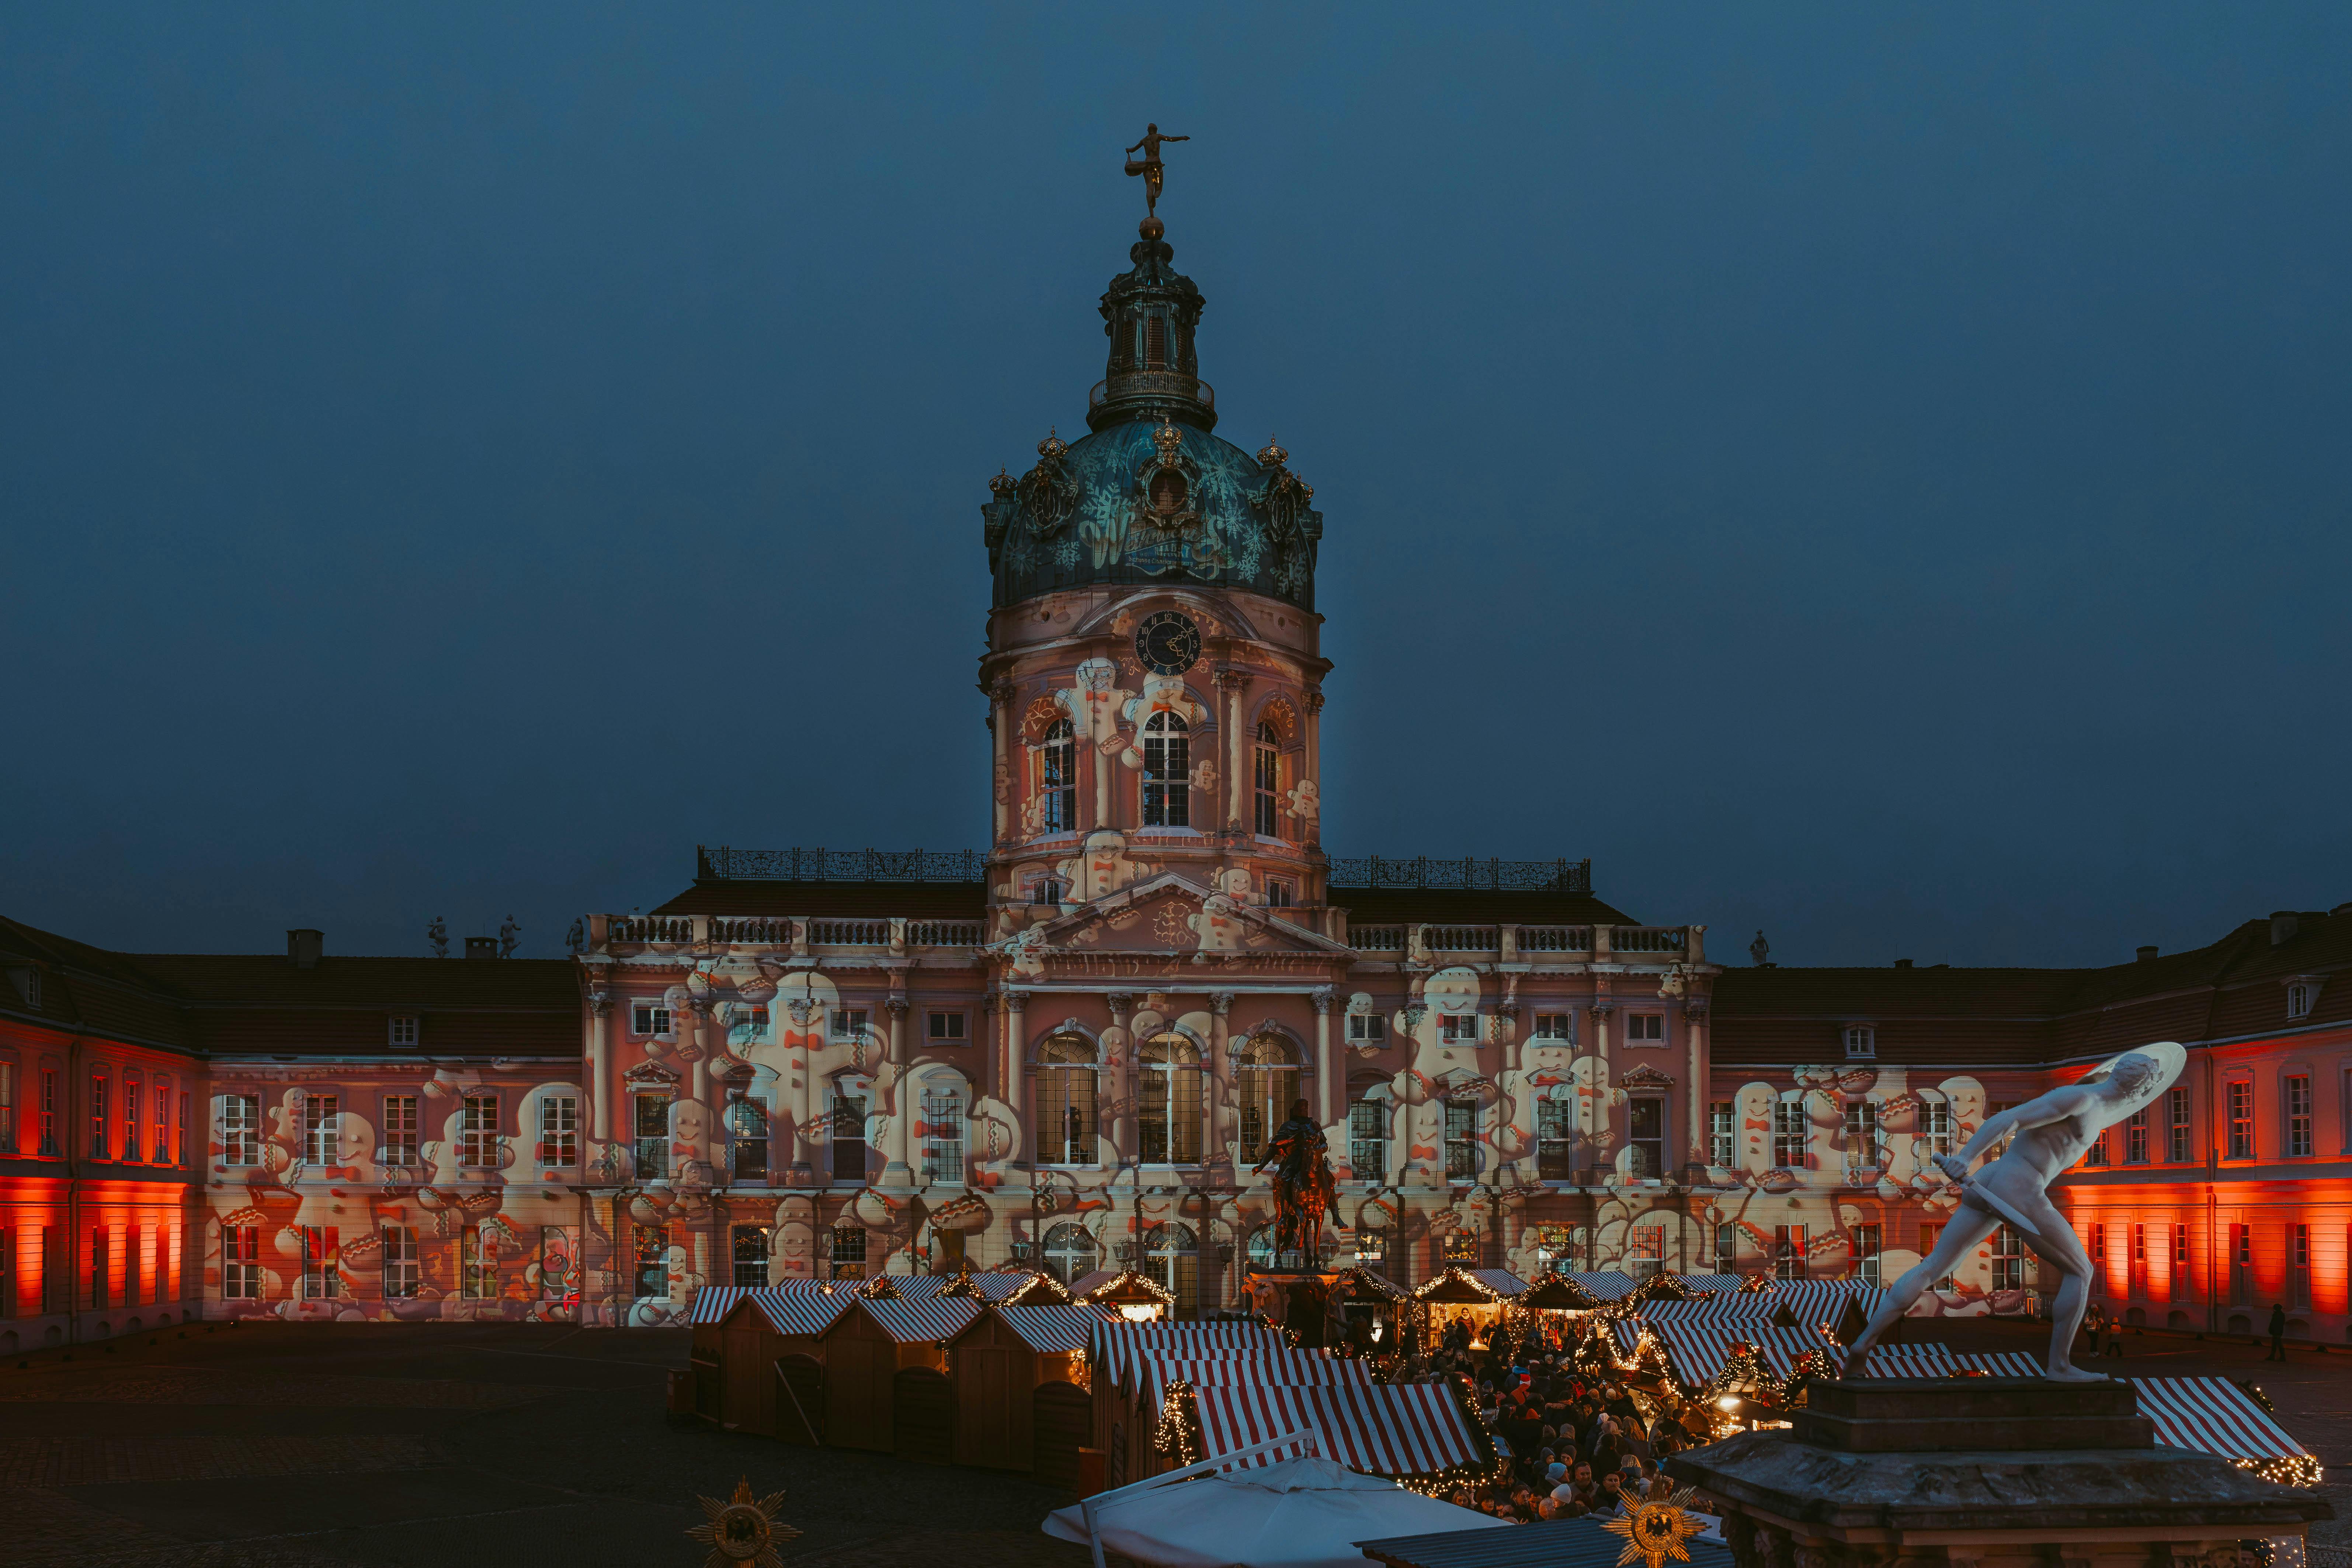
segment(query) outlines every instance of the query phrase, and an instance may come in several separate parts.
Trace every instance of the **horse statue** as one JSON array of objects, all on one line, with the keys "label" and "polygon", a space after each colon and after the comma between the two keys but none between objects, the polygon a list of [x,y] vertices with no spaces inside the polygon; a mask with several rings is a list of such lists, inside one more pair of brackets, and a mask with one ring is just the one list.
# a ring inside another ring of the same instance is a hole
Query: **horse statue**
[{"label": "horse statue", "polygon": [[1309,1102],[1303,1097],[1294,1102],[1289,1118],[1272,1134],[1265,1158],[1255,1170],[1262,1173],[1272,1167],[1276,1213],[1275,1264],[1278,1268],[1285,1253],[1297,1251],[1304,1270],[1319,1268],[1319,1246],[1324,1217],[1332,1205],[1335,1194],[1325,1135],[1311,1115]]}]

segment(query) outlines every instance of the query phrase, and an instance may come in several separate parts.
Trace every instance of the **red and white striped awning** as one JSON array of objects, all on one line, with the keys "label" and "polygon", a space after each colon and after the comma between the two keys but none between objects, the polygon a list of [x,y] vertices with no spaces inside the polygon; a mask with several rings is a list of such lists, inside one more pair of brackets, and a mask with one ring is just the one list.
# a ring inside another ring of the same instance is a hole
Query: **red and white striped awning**
[{"label": "red and white striped awning", "polygon": [[1834,1347],[1816,1330],[1778,1327],[1753,1321],[1704,1321],[1652,1324],[1652,1333],[1664,1344],[1675,1378],[1687,1389],[1701,1389],[1719,1375],[1736,1346],[1744,1343],[1752,1347],[1766,1368],[1780,1379],[1792,1376],[1798,1360],[1811,1351],[1834,1351]]},{"label": "red and white striped awning", "polygon": [[1948,1345],[1935,1343],[1874,1345],[1859,1369],[1847,1364],[1843,1347],[1832,1350],[1832,1358],[1844,1367],[1845,1375],[1874,1378],[1951,1377],[1961,1370],[1958,1357]]},{"label": "red and white striped awning", "polygon": [[[1192,1397],[1206,1458],[1214,1458],[1273,1438],[1286,1428],[1314,1432],[1326,1458],[1363,1473],[1391,1478],[1423,1476],[1464,1466],[1481,1466],[1492,1462],[1492,1446],[1462,1412],[1455,1394],[1446,1386],[1433,1384],[1328,1387],[1271,1387],[1245,1384],[1196,1386]],[[1298,1444],[1242,1462],[1242,1468],[1264,1467],[1299,1453]]]},{"label": "red and white striped awning", "polygon": [[1760,1295],[1735,1296],[1715,1297],[1702,1301],[1654,1300],[1641,1304],[1636,1314],[1640,1320],[1654,1324],[1675,1322],[1738,1321],[1769,1325],[1778,1313],[1779,1307],[1770,1298]]},{"label": "red and white striped awning", "polygon": [[1146,1357],[1138,1367],[1135,1395],[1138,1407],[1150,1412],[1158,1409],[1171,1383],[1184,1382],[1197,1386],[1252,1384],[1272,1386],[1324,1386],[1369,1385],[1373,1382],[1368,1363],[1289,1349],[1269,1353],[1251,1349],[1202,1358]]},{"label": "red and white striped awning", "polygon": [[942,1342],[971,1323],[983,1309],[981,1304],[970,1299],[932,1296],[926,1298],[856,1298],[856,1305],[897,1343],[926,1343]]},{"label": "red and white striped awning", "polygon": [[1109,1309],[1082,1304],[1001,1305],[991,1309],[1030,1348],[1042,1353],[1065,1353],[1087,1349],[1093,1325],[1105,1321]]},{"label": "red and white striped awning", "polygon": [[1727,1294],[1739,1291],[1745,1282],[1744,1277],[1737,1274],[1682,1274],[1675,1276],[1685,1287],[1694,1290],[1719,1292]]},{"label": "red and white striped awning", "polygon": [[1960,1370],[1980,1372],[1995,1376],[2040,1378],[2044,1374],[2044,1364],[2029,1352],[1958,1352],[1954,1357]]},{"label": "red and white striped awning", "polygon": [[747,1292],[747,1288],[736,1287],[703,1286],[697,1293],[693,1300],[690,1320],[691,1326],[711,1326],[719,1324]]},{"label": "red and white striped awning", "polygon": [[2140,1413],[2154,1421],[2158,1444],[2202,1452],[2231,1459],[2257,1461],[2303,1456],[2307,1452],[2242,1388],[2223,1377],[2126,1379],[2137,1392]]},{"label": "red and white striped awning", "polygon": [[1270,1324],[1247,1321],[1200,1323],[1135,1322],[1117,1318],[1097,1323],[1093,1327],[1090,1354],[1099,1375],[1109,1375],[1115,1385],[1132,1391],[1137,1364],[1147,1354],[1164,1358],[1207,1355],[1253,1346],[1269,1349],[1287,1348],[1287,1340]]},{"label": "red and white striped awning", "polygon": [[1875,1310],[1885,1296],[1884,1289],[1855,1279],[1801,1279],[1781,1281],[1769,1299],[1787,1306],[1799,1323],[1809,1328],[1820,1324],[1836,1325],[1843,1315],[1849,1300],[1856,1304],[1865,1319]]}]

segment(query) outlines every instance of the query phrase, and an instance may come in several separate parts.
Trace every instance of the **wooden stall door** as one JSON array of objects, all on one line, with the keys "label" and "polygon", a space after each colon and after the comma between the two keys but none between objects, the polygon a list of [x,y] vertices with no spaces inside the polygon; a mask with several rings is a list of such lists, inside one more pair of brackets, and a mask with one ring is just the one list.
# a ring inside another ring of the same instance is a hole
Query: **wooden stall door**
[{"label": "wooden stall door", "polygon": [[811,1446],[821,1444],[824,1423],[824,1375],[823,1364],[809,1355],[793,1354],[778,1357],[774,1363],[773,1408],[775,1413],[773,1435],[789,1443]]},{"label": "wooden stall door", "polygon": [[694,1378],[695,1409],[698,1415],[715,1423],[722,1419],[722,1365],[715,1360],[705,1360],[698,1356],[689,1363]]},{"label": "wooden stall door", "polygon": [[773,1432],[770,1360],[758,1334],[730,1332],[727,1339],[719,1418],[725,1426],[740,1430],[767,1434]]},{"label": "wooden stall door", "polygon": [[876,1329],[865,1333],[856,1331],[864,1324],[851,1324],[836,1330],[828,1339],[825,1368],[828,1415],[825,1436],[829,1446],[887,1452],[891,1447],[892,1381],[896,1369],[896,1345]]},{"label": "wooden stall door", "polygon": [[899,1458],[942,1465],[952,1462],[956,1402],[954,1387],[944,1373],[920,1366],[899,1369],[894,1375],[892,1392],[892,1437],[894,1451]]},{"label": "wooden stall door", "polygon": [[1087,1392],[1066,1382],[1046,1382],[1034,1392],[1034,1475],[1038,1483],[1075,1492],[1079,1483],[1079,1448],[1087,1446],[1092,1433],[1092,1401]]},{"label": "wooden stall door", "polygon": [[1009,1345],[965,1344],[957,1349],[957,1415],[956,1462],[965,1466],[1026,1471],[1032,1465],[1027,1423],[1028,1384],[1020,1376],[1024,1360]]}]

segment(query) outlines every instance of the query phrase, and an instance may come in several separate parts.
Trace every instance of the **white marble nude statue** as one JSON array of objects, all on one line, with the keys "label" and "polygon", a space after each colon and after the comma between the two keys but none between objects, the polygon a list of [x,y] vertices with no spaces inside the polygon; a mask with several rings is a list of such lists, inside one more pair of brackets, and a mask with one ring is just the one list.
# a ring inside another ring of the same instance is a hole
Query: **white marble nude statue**
[{"label": "white marble nude statue", "polygon": [[[2186,1063],[2185,1048],[2166,1041],[2126,1051],[2068,1086],[1987,1118],[1960,1153],[1935,1155],[1936,1163],[1964,1192],[1930,1256],[1899,1278],[1846,1354],[1846,1367],[1858,1376],[1872,1348],[1932,1281],[1950,1275],[1997,1226],[2005,1223],[2060,1277],[2051,1305],[2052,1334],[2046,1376],[2068,1383],[2106,1381],[2104,1374],[2074,1366],[2069,1354],[2085,1311],[2093,1266],[2082,1241],[2047,1196],[2050,1183],[2078,1162],[2103,1130],[2148,1106],[2173,1082]],[[2013,1133],[2008,1149],[1971,1177],[1971,1165]]]}]

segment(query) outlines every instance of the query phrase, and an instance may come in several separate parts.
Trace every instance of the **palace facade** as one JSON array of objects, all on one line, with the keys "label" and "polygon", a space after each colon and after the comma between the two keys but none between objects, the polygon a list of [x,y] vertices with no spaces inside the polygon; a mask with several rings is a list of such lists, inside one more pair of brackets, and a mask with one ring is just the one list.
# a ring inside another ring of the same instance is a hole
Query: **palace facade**
[{"label": "palace facade", "polygon": [[[2252,921],[2198,952],[2089,970],[1802,969],[1712,963],[1701,924],[1647,922],[1594,894],[1589,861],[1405,861],[1328,856],[1319,837],[1324,677],[1314,581],[1325,520],[1283,448],[1225,442],[1194,346],[1203,300],[1150,219],[1099,303],[1110,350],[1077,440],[1047,435],[1021,475],[999,472],[980,511],[993,595],[977,675],[992,739],[989,848],[967,854],[699,850],[693,883],[646,916],[586,916],[572,960],[340,957],[299,930],[282,956],[120,954],[0,921],[0,1350],[37,1349],[201,1317],[679,1321],[702,1286],[1032,1263],[1067,1278],[1130,1264],[1160,1279],[1188,1315],[1239,1305],[1244,1271],[1271,1259],[1265,1142],[1301,1098],[1326,1131],[1339,1188],[1323,1251],[1414,1284],[1447,1265],[1894,1278],[1927,1250],[1957,1196],[1931,1157],[1964,1146],[1985,1118],[2149,1039],[2181,1039],[2191,1066],[2158,1108],[2116,1131],[2059,1189],[2112,1311],[2154,1327],[2240,1330],[2284,1303],[2300,1335],[2344,1341],[2352,1202],[2352,905]],[[2042,1271],[2004,1231],[1922,1304],[1952,1313],[2032,1310]]]}]

